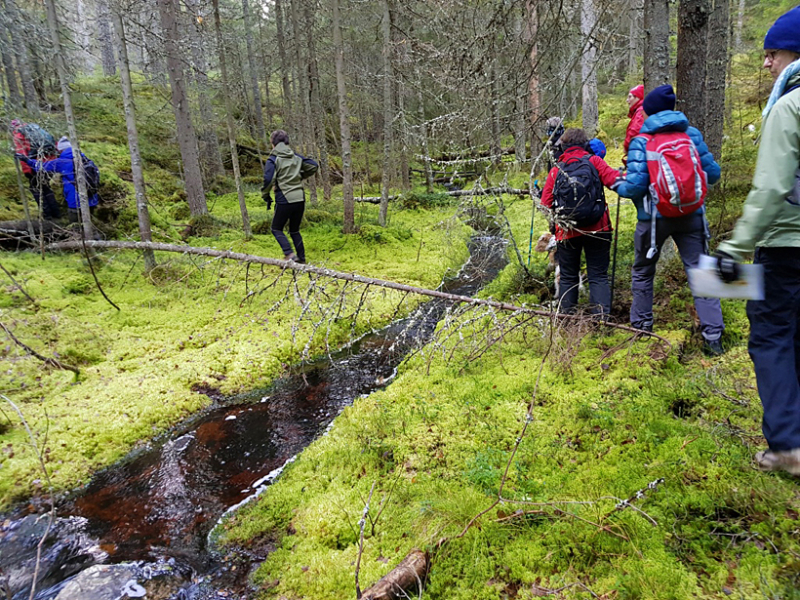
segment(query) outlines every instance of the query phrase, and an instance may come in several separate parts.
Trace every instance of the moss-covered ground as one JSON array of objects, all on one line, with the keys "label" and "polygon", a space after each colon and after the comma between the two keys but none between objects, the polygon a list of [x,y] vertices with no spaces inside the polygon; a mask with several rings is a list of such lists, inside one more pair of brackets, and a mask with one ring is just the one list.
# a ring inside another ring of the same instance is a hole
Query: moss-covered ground
[{"label": "moss-covered ground", "polygon": [[[468,336],[439,337],[432,348],[402,364],[398,378],[386,389],[356,400],[260,497],[222,525],[219,543],[267,555],[253,578],[260,598],[321,599],[353,597],[362,513],[372,489],[359,570],[362,590],[388,572],[414,547],[429,550],[432,564],[423,597],[434,599],[571,598],[800,598],[800,496],[794,479],[756,471],[751,456],[765,444],[760,432],[760,406],[746,347],[747,323],[742,302],[723,302],[728,353],[719,358],[704,358],[692,303],[678,257],[662,263],[656,283],[656,329],[672,346],[609,329],[535,321],[509,332],[491,350],[475,353]],[[49,368],[7,338],[1,348],[3,378],[0,392],[19,405],[39,442],[48,472],[57,490],[66,491],[212,401],[205,393],[232,395],[264,386],[302,357],[310,321],[296,321],[302,310],[285,276],[269,288],[278,271],[186,256],[158,254],[159,269],[143,278],[141,259],[131,252],[101,252],[92,264],[106,293],[123,309],[117,312],[98,292],[85,259],[77,254],[3,253],[0,262],[37,302],[32,305],[8,279],[2,279],[0,321],[35,351],[81,368],[81,375]],[[303,231],[311,263],[430,288],[465,258],[465,227],[451,218],[456,207],[429,197],[393,208],[389,229],[377,227],[375,206],[357,206],[358,235],[342,236],[340,199],[308,211]],[[752,174],[761,103],[768,85],[755,54],[735,56],[722,181],[709,201],[709,220],[718,240],[734,223]],[[107,235],[137,239],[119,98],[108,81],[86,83],[77,97],[86,153],[104,167],[105,195],[114,204]],[[156,240],[178,242],[187,220],[171,136],[171,119],[159,91],[140,83],[144,149]],[[528,255],[531,201],[507,197],[483,202],[493,214],[502,213],[532,277],[526,277],[512,250],[510,264],[482,295],[536,305],[549,297],[544,254]],[[0,505],[38,494],[44,482],[20,421],[5,405],[0,442]],[[246,240],[239,231],[238,203],[228,181],[219,180],[208,200],[215,226],[187,243],[269,256],[280,255],[270,234]],[[632,205],[622,202],[616,277],[615,318],[626,321],[635,216]],[[619,165],[626,120],[625,85],[601,100],[601,137],[609,148],[608,164]],[[374,292],[355,326],[356,334],[388,320],[401,296]],[[0,156],[0,218],[17,218],[20,212],[10,156]],[[248,201],[256,231],[269,217],[259,199],[251,166]],[[524,187],[529,177],[505,164],[489,178]],[[354,332],[347,317],[330,326],[330,344],[344,343]],[[764,23],[781,13],[786,2],[764,2]],[[502,500],[459,538],[469,521],[496,500],[502,483]],[[547,228],[538,214],[533,225],[534,240]],[[325,340],[315,337],[310,353],[324,352]],[[607,194],[614,215],[617,196]]]}]

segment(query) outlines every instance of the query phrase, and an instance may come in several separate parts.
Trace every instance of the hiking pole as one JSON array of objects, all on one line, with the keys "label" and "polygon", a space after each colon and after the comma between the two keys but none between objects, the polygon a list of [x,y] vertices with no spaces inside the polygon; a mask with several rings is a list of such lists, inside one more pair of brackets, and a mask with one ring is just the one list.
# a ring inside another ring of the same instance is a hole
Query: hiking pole
[{"label": "hiking pole", "polygon": [[616,214],[616,218],[614,236],[612,266],[612,270],[610,286],[610,307],[613,308],[614,297],[615,279],[617,259],[617,251],[619,231],[621,197],[618,195]]}]

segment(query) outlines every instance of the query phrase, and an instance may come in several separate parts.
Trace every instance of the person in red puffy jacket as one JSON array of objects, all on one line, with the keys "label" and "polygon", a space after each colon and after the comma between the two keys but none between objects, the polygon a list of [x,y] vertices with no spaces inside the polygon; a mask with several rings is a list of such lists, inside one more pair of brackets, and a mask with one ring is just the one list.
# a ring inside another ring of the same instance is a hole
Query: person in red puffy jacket
[{"label": "person in red puffy jacket", "polygon": [[626,101],[627,101],[629,108],[628,116],[630,121],[627,127],[625,140],[623,145],[624,153],[623,164],[627,165],[627,156],[631,140],[639,133],[646,117],[642,108],[644,96],[644,85],[637,85],[629,91]]},{"label": "person in red puffy jacket", "polygon": [[[611,300],[608,273],[613,228],[607,206],[603,198],[602,216],[594,223],[587,226],[571,228],[556,219],[555,229],[556,241],[556,259],[560,269],[560,281],[558,287],[559,312],[571,312],[577,303],[579,289],[581,256],[585,253],[592,313],[609,315]],[[541,205],[556,213],[554,191],[559,174],[565,165],[580,160],[586,156],[596,172],[597,196],[602,197],[602,186],[614,189],[619,181],[619,172],[611,167],[601,158],[590,152],[588,137],[583,129],[571,128],[564,133],[560,140],[563,150],[558,163],[548,174],[542,193]]]}]

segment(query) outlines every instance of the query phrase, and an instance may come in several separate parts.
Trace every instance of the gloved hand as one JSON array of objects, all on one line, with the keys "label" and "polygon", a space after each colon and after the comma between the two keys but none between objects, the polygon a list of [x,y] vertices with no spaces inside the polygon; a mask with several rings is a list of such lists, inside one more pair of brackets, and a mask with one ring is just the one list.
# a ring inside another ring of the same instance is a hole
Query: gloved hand
[{"label": "gloved hand", "polygon": [[267,193],[262,195],[262,197],[265,202],[267,206],[267,210],[271,210],[273,202],[273,200],[270,194],[268,193]]},{"label": "gloved hand", "polygon": [[739,262],[730,255],[724,252],[717,251],[715,255],[717,272],[719,276],[724,282],[729,283],[737,281],[740,277],[740,273]]},{"label": "gloved hand", "polygon": [[618,188],[624,183],[626,182],[626,178],[622,176],[619,176],[614,182],[611,186],[611,190],[615,192],[617,192]]}]

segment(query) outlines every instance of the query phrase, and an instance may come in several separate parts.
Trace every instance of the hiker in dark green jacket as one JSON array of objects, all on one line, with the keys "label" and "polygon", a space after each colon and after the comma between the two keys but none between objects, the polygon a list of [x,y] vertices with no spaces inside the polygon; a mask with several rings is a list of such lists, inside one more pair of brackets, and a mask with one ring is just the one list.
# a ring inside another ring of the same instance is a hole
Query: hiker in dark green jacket
[{"label": "hiker in dark green jacket", "polygon": [[781,470],[800,476],[800,168],[800,35],[800,7],[796,7],[777,19],[764,39],[764,68],[768,69],[775,80],[771,94],[763,113],[761,139],[752,186],[731,239],[720,244],[717,254],[717,266],[720,277],[726,281],[735,281],[739,276],[738,263],[755,250],[754,262],[764,267],[764,300],[747,302],[747,313],[750,323],[749,353],[753,361],[757,384],[764,411],[762,429],[770,449],[756,454],[756,463],[761,470]]},{"label": "hiker in dark green jacket", "polygon": [[[305,198],[302,180],[314,175],[318,169],[318,164],[313,160],[295,153],[289,145],[289,136],[284,130],[276,130],[271,134],[270,139],[273,147],[264,169],[264,184],[261,195],[270,209],[272,204],[271,191],[275,189],[275,213],[271,225],[271,229],[283,252],[286,260],[302,263],[306,262],[303,240],[299,230],[305,206]],[[294,247],[294,252],[283,230],[287,223]]]}]

